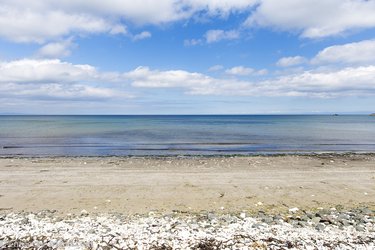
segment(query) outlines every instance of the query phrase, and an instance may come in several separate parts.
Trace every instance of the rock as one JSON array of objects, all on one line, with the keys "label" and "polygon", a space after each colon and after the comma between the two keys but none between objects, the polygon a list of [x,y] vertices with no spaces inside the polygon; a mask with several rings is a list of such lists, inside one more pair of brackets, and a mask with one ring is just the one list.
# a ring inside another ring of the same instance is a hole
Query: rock
[{"label": "rock", "polygon": [[301,220],[306,222],[307,221],[310,219],[307,215],[303,215],[301,218]]},{"label": "rock", "polygon": [[347,220],[344,219],[340,221],[341,224],[346,227],[352,224]]},{"label": "rock", "polygon": [[356,230],[361,232],[365,231],[365,227],[362,225],[357,225],[355,228]]},{"label": "rock", "polygon": [[81,215],[82,216],[88,216],[89,215],[88,211],[87,211],[83,209],[83,211],[82,209],[80,213]]},{"label": "rock", "polygon": [[314,215],[311,213],[306,213],[306,216],[310,218],[310,219],[314,218]]},{"label": "rock", "polygon": [[247,218],[246,217],[246,212],[245,214],[244,212],[240,214],[240,217],[243,219]]},{"label": "rock", "polygon": [[320,210],[317,214],[321,215],[319,216],[324,215],[330,215],[331,213],[331,211],[327,209],[324,209]]},{"label": "rock", "polygon": [[263,222],[267,224],[271,224],[273,222],[273,218],[269,217],[264,217],[263,219],[262,217],[262,222]]},{"label": "rock", "polygon": [[320,223],[318,224],[317,224],[315,228],[316,228],[316,230],[320,231],[324,231],[326,227],[325,226],[324,224]]},{"label": "rock", "polygon": [[312,222],[316,224],[320,222],[321,218],[319,217],[314,217],[313,219],[312,217]]},{"label": "rock", "polygon": [[366,208],[362,208],[361,211],[362,214],[369,215],[373,214],[373,213],[370,209]]},{"label": "rock", "polygon": [[295,213],[300,210],[296,207],[293,208],[290,208],[289,211],[291,213]]},{"label": "rock", "polygon": [[340,220],[349,220],[350,218],[350,216],[346,214],[341,213],[341,214],[338,215],[337,219]]},{"label": "rock", "polygon": [[263,227],[265,226],[260,223],[256,223],[252,225],[252,228],[257,228],[258,229]]},{"label": "rock", "polygon": [[25,218],[21,220],[21,224],[25,224],[25,225],[30,223],[29,219],[27,218]]}]

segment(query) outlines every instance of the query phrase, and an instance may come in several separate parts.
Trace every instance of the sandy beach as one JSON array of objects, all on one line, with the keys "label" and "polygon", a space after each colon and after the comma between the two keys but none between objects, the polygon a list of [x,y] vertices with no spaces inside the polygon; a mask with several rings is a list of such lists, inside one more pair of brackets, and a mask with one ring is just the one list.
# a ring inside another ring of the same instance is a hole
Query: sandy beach
[{"label": "sandy beach", "polygon": [[84,209],[90,212],[118,212],[127,214],[146,213],[150,211],[167,212],[178,210],[188,212],[212,211],[221,212],[255,211],[264,210],[271,212],[284,211],[294,207],[311,210],[319,207],[328,208],[338,206],[345,208],[363,206],[375,208],[375,155],[323,155],[299,156],[294,155],[280,156],[227,157],[154,158],[150,157],[86,157],[72,158],[68,157],[54,158],[0,158],[0,208],[2,212],[37,211],[47,209],[56,210],[60,213],[78,213]]},{"label": "sandy beach", "polygon": [[201,249],[373,249],[375,226],[375,156],[371,154],[348,154],[340,155],[323,154],[319,155],[301,155],[234,157],[116,157],[0,158],[0,249]]}]

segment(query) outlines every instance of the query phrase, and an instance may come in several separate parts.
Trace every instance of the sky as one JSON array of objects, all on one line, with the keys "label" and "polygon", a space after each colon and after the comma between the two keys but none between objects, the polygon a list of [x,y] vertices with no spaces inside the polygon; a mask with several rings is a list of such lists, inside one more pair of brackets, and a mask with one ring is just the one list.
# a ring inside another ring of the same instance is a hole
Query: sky
[{"label": "sky", "polygon": [[375,113],[375,0],[159,0],[32,0],[1,0],[0,8],[0,114],[328,114],[332,113],[355,114]]}]

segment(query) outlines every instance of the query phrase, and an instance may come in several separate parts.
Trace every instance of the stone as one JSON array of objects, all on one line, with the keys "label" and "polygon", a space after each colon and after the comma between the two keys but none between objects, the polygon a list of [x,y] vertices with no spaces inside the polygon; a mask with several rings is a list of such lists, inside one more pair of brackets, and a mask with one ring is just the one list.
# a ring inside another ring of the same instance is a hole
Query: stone
[{"label": "stone", "polygon": [[340,220],[349,220],[350,218],[350,216],[346,214],[341,213],[341,214],[338,215],[337,219]]},{"label": "stone", "polygon": [[318,224],[317,224],[315,228],[316,228],[316,230],[320,231],[324,231],[326,227],[325,226],[324,224],[320,223]]},{"label": "stone", "polygon": [[257,228],[258,229],[264,227],[261,223],[256,223],[252,225],[252,228]]},{"label": "stone", "polygon": [[291,213],[295,213],[299,211],[300,210],[296,207],[292,208],[290,208],[289,211]]},{"label": "stone", "polygon": [[362,225],[357,225],[355,228],[356,230],[361,232],[365,231],[365,227]]},{"label": "stone", "polygon": [[373,212],[368,208],[362,208],[361,211],[361,213],[367,215],[371,215]]},{"label": "stone", "polygon": [[321,218],[319,217],[314,217],[313,219],[312,217],[312,222],[315,223],[315,224],[320,222]]},{"label": "stone", "polygon": [[87,212],[84,208],[83,211],[82,209],[80,213],[81,215],[82,216],[88,216],[89,215],[88,210]]}]

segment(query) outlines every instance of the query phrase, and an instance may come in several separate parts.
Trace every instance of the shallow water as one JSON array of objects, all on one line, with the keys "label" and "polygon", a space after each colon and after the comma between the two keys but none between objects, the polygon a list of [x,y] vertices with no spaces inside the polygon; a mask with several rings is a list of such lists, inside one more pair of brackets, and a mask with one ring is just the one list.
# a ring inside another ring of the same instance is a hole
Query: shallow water
[{"label": "shallow water", "polygon": [[201,155],[254,154],[290,153],[327,152],[375,152],[375,117],[364,115],[345,115],[341,116],[319,115],[251,115],[235,116],[214,115],[210,116],[0,116],[0,155],[49,156],[81,156],[124,155]]}]

